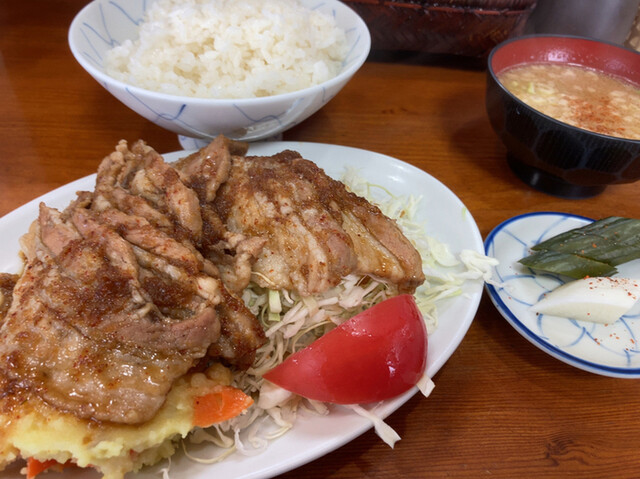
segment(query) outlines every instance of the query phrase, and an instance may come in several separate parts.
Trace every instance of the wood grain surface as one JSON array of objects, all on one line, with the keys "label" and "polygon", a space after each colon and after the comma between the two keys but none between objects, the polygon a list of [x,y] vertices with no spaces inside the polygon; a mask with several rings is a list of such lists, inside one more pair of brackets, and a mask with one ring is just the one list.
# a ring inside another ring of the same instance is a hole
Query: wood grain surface
[{"label": "wood grain surface", "polygon": [[[637,380],[615,379],[587,373],[557,361],[527,342],[503,319],[485,295],[470,330],[458,349],[435,377],[436,389],[428,399],[416,396],[387,420],[403,439],[391,450],[371,430],[335,452],[282,476],[314,478],[518,478],[541,477],[640,478],[640,384]],[[598,218],[614,214],[640,218],[640,184],[614,185],[597,197],[581,200],[561,199],[535,191],[521,183],[506,166],[504,148],[489,125],[484,103],[486,71],[476,62],[408,55],[373,55],[341,93],[315,115],[284,134],[284,140],[310,141],[358,147],[390,155],[419,167],[444,183],[467,205],[484,238],[501,220],[530,211],[560,211]],[[73,17],[86,3],[80,0],[0,1],[0,216],[54,188],[94,172],[102,158],[123,138],[131,141],[142,138],[162,153],[181,149],[176,136],[139,117],[111,96],[76,63],[67,45],[67,31]]]}]

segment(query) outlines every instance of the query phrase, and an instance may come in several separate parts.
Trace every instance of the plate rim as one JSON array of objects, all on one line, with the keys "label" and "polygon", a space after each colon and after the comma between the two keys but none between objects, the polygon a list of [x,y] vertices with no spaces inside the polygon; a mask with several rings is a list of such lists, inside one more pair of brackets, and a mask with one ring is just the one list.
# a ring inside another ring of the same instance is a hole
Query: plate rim
[{"label": "plate rim", "polygon": [[[640,367],[628,368],[604,365],[593,361],[576,356],[560,349],[546,341],[526,326],[501,298],[495,285],[485,282],[485,289],[494,305],[507,322],[522,336],[544,352],[559,360],[584,371],[603,376],[630,379],[640,378]],[[557,216],[561,218],[573,218],[590,223],[596,220],[589,217],[577,214],[551,211],[541,211],[521,214],[507,219],[496,226],[487,236],[484,242],[485,254],[489,255],[489,250],[494,243],[495,237],[508,226],[516,222],[525,220],[531,217],[546,216]]]}]

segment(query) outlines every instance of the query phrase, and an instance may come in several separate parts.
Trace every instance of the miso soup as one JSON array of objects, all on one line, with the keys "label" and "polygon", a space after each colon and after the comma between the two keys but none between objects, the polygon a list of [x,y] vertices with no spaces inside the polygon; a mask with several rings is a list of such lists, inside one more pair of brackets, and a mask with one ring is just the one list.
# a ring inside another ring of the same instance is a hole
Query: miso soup
[{"label": "miso soup", "polygon": [[513,94],[528,105],[549,116],[576,127],[611,136],[640,140],[640,86],[628,82],[603,72],[576,65],[539,63],[516,66],[502,72],[497,76],[502,84]]}]

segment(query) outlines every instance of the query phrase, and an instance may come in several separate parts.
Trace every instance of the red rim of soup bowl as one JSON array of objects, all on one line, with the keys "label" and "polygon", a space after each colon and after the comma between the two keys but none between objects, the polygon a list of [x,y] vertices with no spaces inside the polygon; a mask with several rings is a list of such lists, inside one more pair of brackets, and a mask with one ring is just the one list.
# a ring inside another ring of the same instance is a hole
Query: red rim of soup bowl
[{"label": "red rim of soup bowl", "polygon": [[488,61],[489,67],[493,74],[499,74],[505,69],[513,66],[531,63],[557,63],[578,65],[597,70],[619,77],[640,86],[640,53],[619,45],[598,40],[581,37],[558,35],[543,36],[539,35],[533,35],[514,38],[504,42],[496,47],[490,55]]}]

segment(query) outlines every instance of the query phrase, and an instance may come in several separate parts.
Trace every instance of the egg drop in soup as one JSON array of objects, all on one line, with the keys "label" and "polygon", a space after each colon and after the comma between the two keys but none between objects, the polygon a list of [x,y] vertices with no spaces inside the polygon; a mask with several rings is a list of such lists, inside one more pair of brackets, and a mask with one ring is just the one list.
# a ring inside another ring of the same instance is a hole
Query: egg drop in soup
[{"label": "egg drop in soup", "polygon": [[500,81],[511,93],[530,106],[551,117],[576,127],[607,135],[629,139],[640,140],[640,86],[600,71],[576,65],[538,63],[511,67],[498,75]]}]

